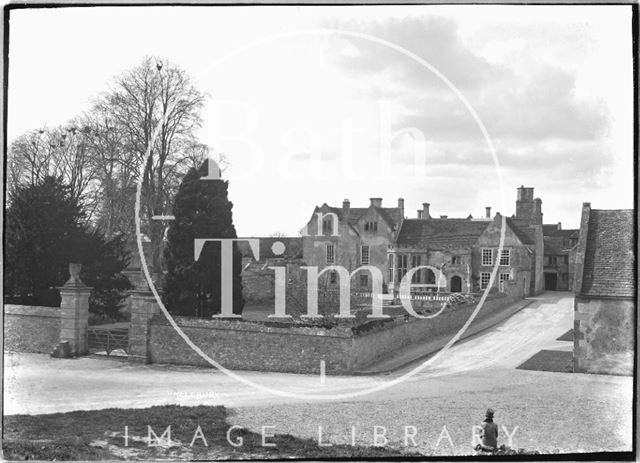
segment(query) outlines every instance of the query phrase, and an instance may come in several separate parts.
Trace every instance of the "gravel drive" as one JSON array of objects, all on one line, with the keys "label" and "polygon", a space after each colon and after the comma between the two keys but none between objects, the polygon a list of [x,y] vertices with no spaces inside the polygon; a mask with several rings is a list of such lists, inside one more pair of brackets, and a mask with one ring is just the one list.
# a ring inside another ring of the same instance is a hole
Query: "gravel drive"
[{"label": "gravel drive", "polygon": [[[404,448],[405,426],[415,426],[417,430],[415,441],[420,452],[426,454],[456,455],[473,453],[471,449],[472,426],[480,422],[487,407],[492,406],[496,411],[495,421],[500,427],[500,443],[508,444],[502,425],[512,434],[515,426],[519,427],[513,436],[513,446],[547,453],[562,452],[630,451],[632,440],[632,378],[560,373],[534,372],[515,370],[500,370],[449,377],[445,385],[439,377],[439,387],[425,388],[422,397],[419,391],[403,392],[397,398],[394,389],[387,392],[388,400],[329,403],[311,403],[257,407],[234,408],[230,422],[260,433],[262,426],[275,426],[276,433],[289,433],[295,436],[318,439],[318,427],[322,426],[322,442],[351,444],[352,425],[356,427],[356,444],[372,445],[374,426],[385,426],[389,446]],[[446,437],[443,426],[447,428],[451,442]],[[415,449],[409,439],[407,449]],[[436,449],[441,433],[442,438]]]}]

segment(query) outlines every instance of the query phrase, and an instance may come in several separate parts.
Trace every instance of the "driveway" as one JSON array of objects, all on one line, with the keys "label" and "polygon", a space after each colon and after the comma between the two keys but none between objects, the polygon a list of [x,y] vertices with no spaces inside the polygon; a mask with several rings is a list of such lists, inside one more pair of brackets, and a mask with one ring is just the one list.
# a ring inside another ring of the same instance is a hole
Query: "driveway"
[{"label": "driveway", "polygon": [[[632,377],[524,371],[514,368],[542,349],[569,349],[570,343],[555,340],[573,326],[573,296],[568,293],[545,293],[524,309],[504,322],[455,346],[419,373],[392,387],[367,395],[335,400],[310,400],[278,396],[241,383],[216,370],[156,365],[134,365],[119,361],[90,358],[52,359],[45,355],[9,353],[5,355],[4,414],[31,414],[114,407],[137,408],[166,404],[197,405],[224,405],[233,409],[232,422],[259,432],[262,426],[276,426],[276,431],[318,439],[318,426],[323,424],[323,440],[340,443],[350,439],[353,425],[357,443],[371,444],[374,425],[389,428],[389,445],[402,445],[405,425],[423,429],[419,449],[431,452],[445,425],[451,438],[439,441],[436,453],[469,453],[472,425],[477,424],[488,405],[496,408],[496,420],[512,429],[519,426],[514,445],[551,451],[624,450],[631,447]],[[280,391],[323,394],[351,393],[398,378],[416,366],[412,364],[400,371],[378,376],[333,377],[256,372],[238,372],[247,380]]]}]

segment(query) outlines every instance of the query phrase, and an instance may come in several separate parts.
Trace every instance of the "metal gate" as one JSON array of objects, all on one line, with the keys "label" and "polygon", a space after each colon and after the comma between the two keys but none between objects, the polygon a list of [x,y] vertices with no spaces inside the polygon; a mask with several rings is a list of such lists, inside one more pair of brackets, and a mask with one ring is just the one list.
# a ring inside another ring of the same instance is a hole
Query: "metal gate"
[{"label": "metal gate", "polygon": [[88,344],[89,352],[93,354],[112,356],[124,357],[128,356],[129,323],[114,323],[116,324],[90,326],[88,329]]}]

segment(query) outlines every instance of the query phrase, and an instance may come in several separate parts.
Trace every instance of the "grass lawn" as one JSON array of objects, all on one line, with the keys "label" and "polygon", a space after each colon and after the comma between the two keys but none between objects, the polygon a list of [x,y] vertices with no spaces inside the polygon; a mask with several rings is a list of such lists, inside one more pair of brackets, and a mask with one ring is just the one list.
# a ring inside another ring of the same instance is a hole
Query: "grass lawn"
[{"label": "grass lawn", "polygon": [[517,367],[520,369],[555,372],[562,372],[569,373],[573,372],[573,351],[542,350]]},{"label": "grass lawn", "polygon": [[[236,459],[343,458],[385,458],[406,455],[396,450],[374,447],[339,445],[328,447],[319,447],[318,441],[277,434],[269,438],[270,430],[265,431],[265,444],[276,444],[271,447],[263,446],[263,434],[232,427],[227,423],[227,410],[221,406],[214,407],[208,406],[186,407],[170,405],[153,407],[145,409],[110,409],[39,415],[12,415],[4,417],[3,451],[5,460],[78,460],[133,459],[140,460],[163,459],[186,459],[191,460]],[[171,442],[161,435],[171,426]],[[150,433],[148,426],[159,437],[159,441]],[[150,446],[149,434],[152,442],[162,444],[157,446]],[[196,434],[199,426],[202,433]]]},{"label": "grass lawn", "polygon": [[571,329],[558,338],[557,339],[557,340],[562,341],[568,341],[573,342],[574,340],[574,331],[575,330]]}]

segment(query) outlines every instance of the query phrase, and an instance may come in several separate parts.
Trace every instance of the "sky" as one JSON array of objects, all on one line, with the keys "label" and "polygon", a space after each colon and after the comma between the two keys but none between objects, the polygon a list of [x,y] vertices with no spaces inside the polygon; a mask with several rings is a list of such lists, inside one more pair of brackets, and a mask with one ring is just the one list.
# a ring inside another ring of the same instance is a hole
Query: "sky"
[{"label": "sky", "polygon": [[514,213],[517,186],[531,186],[543,202],[544,223],[562,222],[564,228],[578,227],[583,201],[598,209],[633,208],[633,114],[631,6],[550,6],[433,5],[427,6],[392,6],[104,7],[12,10],[10,18],[8,121],[9,142],[28,130],[63,124],[89,108],[93,98],[108,89],[116,76],[140,63],[145,56],[156,56],[180,66],[195,79],[196,86],[207,95],[199,138],[231,162],[223,176],[227,179],[238,236],[262,236],[277,232],[295,235],[310,218],[315,205],[340,205],[346,197],[354,208],[367,206],[371,197],[383,197],[383,206],[395,207],[398,198],[404,198],[406,215],[413,218],[423,202],[430,202],[432,216],[483,217],[485,205],[509,216]]}]

